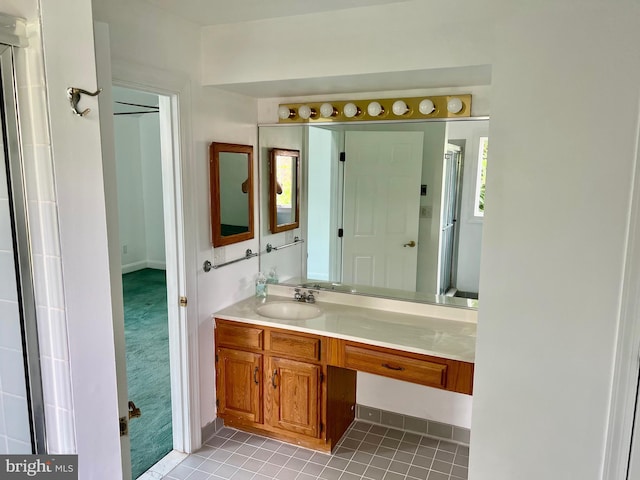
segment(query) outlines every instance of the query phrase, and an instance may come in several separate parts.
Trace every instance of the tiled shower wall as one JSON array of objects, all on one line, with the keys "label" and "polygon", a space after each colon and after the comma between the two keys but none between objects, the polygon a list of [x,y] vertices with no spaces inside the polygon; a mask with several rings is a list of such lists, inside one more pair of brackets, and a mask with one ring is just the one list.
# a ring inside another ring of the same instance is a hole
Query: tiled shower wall
[{"label": "tiled shower wall", "polygon": [[28,23],[29,48],[15,48],[18,105],[29,224],[33,262],[37,316],[47,437],[47,446],[49,453],[72,453],[76,451],[67,333],[59,240],[59,233],[53,163],[50,138],[41,32],[39,22]]}]

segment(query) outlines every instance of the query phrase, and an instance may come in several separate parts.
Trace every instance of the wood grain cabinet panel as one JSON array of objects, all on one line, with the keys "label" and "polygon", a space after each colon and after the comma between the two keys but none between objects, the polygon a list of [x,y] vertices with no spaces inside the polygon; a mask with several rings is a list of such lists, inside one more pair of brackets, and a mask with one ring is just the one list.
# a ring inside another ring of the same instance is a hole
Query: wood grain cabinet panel
[{"label": "wood grain cabinet panel", "polygon": [[313,336],[307,336],[278,331],[271,331],[269,334],[269,341],[268,348],[270,352],[290,357],[294,357],[311,361],[319,361],[321,356],[321,338]]},{"label": "wood grain cabinet panel", "polygon": [[220,322],[216,327],[216,340],[217,344],[226,346],[261,350],[263,347],[263,329],[246,326],[235,325],[228,322]]},{"label": "wood grain cabinet panel", "polygon": [[341,353],[333,356],[339,360],[339,366],[380,375],[396,379],[470,395],[473,393],[473,382],[474,364],[455,360],[375,346],[348,341],[342,341]]},{"label": "wood grain cabinet panel", "polygon": [[424,360],[411,358],[387,352],[383,352],[351,345],[345,345],[345,367],[376,374],[420,384],[440,388],[446,388],[447,376],[447,365]]},{"label": "wood grain cabinet panel", "polygon": [[265,419],[270,425],[284,430],[317,438],[320,432],[320,383],[322,370],[320,366],[283,358],[271,357],[268,361],[268,367],[265,371],[265,382],[267,386],[265,405]]},{"label": "wood grain cabinet panel", "polygon": [[216,369],[217,379],[217,397],[218,411],[220,415],[230,414],[236,417],[252,422],[261,422],[263,409],[262,400],[262,362],[263,358],[261,354],[223,348],[218,348],[216,354],[217,365]]}]

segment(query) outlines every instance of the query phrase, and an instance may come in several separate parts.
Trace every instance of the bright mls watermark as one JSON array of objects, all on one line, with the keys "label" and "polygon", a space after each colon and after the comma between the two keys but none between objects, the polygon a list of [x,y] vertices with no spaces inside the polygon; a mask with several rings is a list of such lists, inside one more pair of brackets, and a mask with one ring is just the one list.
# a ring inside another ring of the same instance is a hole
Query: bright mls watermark
[{"label": "bright mls watermark", "polygon": [[51,480],[78,480],[78,455],[0,455],[0,480],[46,479]]}]

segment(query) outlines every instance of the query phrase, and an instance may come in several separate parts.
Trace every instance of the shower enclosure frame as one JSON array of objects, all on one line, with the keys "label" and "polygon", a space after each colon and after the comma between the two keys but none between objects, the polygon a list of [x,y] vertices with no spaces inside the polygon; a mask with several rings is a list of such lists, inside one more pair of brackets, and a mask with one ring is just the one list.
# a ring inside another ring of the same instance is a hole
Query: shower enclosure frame
[{"label": "shower enclosure frame", "polygon": [[24,175],[19,129],[17,105],[14,46],[0,44],[0,87],[3,145],[9,193],[10,213],[12,222],[14,255],[16,267],[16,279],[21,321],[22,344],[25,370],[25,376],[31,433],[31,441],[33,453],[41,454],[46,453],[46,437],[43,395],[36,314],[32,254],[31,254]]}]

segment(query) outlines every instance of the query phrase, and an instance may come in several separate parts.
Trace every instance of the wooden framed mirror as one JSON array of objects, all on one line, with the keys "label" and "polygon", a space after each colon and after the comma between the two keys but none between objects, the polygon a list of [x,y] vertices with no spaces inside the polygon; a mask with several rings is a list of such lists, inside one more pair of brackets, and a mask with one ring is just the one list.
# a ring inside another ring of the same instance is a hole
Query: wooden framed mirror
[{"label": "wooden framed mirror", "polygon": [[300,181],[300,154],[298,150],[290,150],[273,148],[270,152],[269,165],[270,178],[269,185],[269,209],[270,229],[271,233],[276,233],[294,229],[299,227],[300,197],[299,187]]},{"label": "wooden framed mirror", "polygon": [[213,142],[210,146],[210,190],[212,241],[214,247],[224,246],[254,238],[253,177],[253,146]]}]

